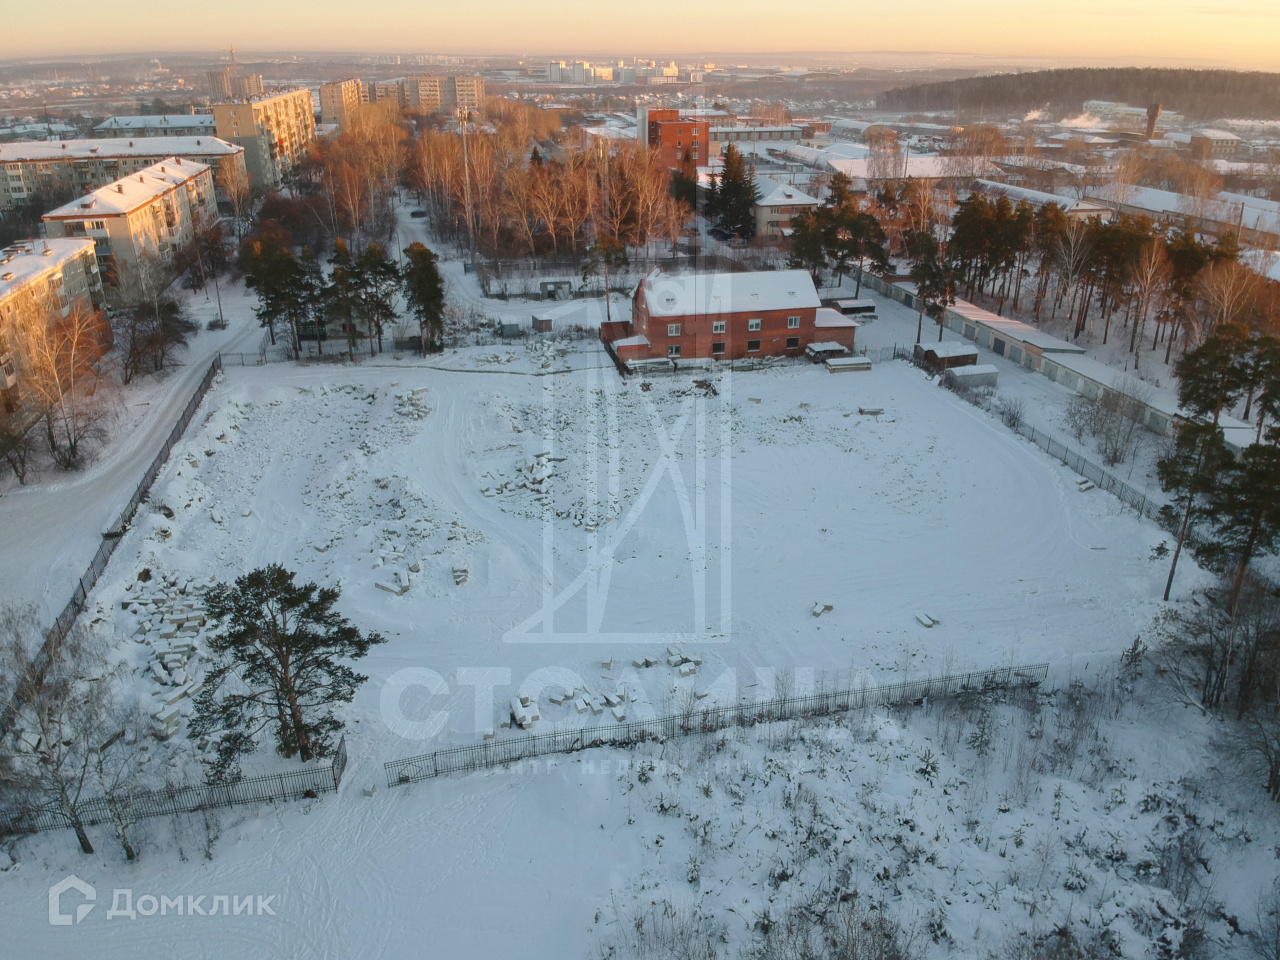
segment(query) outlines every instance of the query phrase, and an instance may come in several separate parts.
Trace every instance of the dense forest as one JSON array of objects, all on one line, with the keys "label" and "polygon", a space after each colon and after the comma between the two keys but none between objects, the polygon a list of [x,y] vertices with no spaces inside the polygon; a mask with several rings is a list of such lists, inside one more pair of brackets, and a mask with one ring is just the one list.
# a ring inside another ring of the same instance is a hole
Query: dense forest
[{"label": "dense forest", "polygon": [[1148,68],[1073,68],[956,79],[887,90],[876,101],[881,109],[905,111],[957,111],[964,115],[983,113],[989,118],[994,114],[1022,115],[1035,109],[1056,116],[1076,116],[1087,99],[1111,100],[1137,105],[1161,103],[1195,121],[1225,117],[1280,118],[1280,73]]}]

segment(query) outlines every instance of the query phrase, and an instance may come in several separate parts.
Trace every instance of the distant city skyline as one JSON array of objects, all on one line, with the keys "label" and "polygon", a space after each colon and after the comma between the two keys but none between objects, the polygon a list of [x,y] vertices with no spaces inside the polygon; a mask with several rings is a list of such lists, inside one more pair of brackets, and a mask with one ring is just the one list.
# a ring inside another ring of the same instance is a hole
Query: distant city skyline
[{"label": "distant city skyline", "polygon": [[352,7],[327,0],[277,0],[271,3],[227,0],[213,7],[177,6],[135,16],[81,0],[72,0],[54,17],[27,4],[7,13],[0,37],[0,58],[48,57],[170,50],[246,49],[326,52],[534,55],[543,50],[610,50],[638,54],[758,53],[764,51],[846,51],[852,53],[897,50],[1014,61],[1059,60],[1104,63],[1217,65],[1248,69],[1280,70],[1280,5],[1273,0],[1086,0],[966,0],[906,0],[870,7],[839,0],[807,0],[784,8],[764,0],[710,0],[694,5],[674,0],[651,0],[643,5],[604,9],[590,0],[481,0],[453,6],[386,0],[368,19],[353,15]]}]

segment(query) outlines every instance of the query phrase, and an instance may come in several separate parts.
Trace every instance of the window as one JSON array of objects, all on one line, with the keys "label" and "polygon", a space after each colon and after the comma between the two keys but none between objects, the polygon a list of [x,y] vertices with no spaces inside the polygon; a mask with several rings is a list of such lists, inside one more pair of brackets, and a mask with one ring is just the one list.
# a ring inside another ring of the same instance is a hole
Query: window
[{"label": "window", "polygon": [[725,351],[725,342],[721,341],[712,343],[712,354],[715,355],[723,354]]},{"label": "window", "polygon": [[787,325],[788,329],[798,329],[800,326],[800,316],[792,316],[787,318]]},{"label": "window", "polygon": [[713,321],[712,326],[712,334],[722,334],[726,332],[726,321]]},{"label": "window", "polygon": [[747,340],[747,352],[758,352],[760,349],[760,340]]},{"label": "window", "polygon": [[673,324],[668,324],[667,329],[667,335],[670,337],[677,337],[681,335],[681,324],[677,323]]},{"label": "window", "polygon": [[681,345],[669,345],[667,349],[667,356],[670,358],[675,358],[681,355]]},{"label": "window", "polygon": [[750,319],[748,322],[748,331],[761,331],[761,319]]},{"label": "window", "polygon": [[786,350],[794,350],[799,349],[800,343],[800,337],[789,337],[786,341]]}]

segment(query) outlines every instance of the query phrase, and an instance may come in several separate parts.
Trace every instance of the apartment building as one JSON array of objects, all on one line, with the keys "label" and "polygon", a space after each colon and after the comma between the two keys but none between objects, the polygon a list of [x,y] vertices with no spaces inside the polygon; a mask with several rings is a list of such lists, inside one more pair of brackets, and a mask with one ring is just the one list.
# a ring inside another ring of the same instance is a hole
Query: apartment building
[{"label": "apartment building", "polygon": [[103,305],[103,289],[96,259],[94,242],[86,238],[61,238],[20,243],[0,250],[0,422],[6,427],[26,426],[31,420],[15,420],[14,415],[26,408],[38,416],[39,406],[23,387],[22,372],[25,361],[22,338],[16,332],[33,320],[56,319],[59,314],[65,318],[77,307],[95,311]]},{"label": "apartment building", "polygon": [[[42,217],[47,238],[84,237],[94,240],[99,269],[114,300],[127,303],[145,298],[144,282],[148,279],[144,261],[159,262],[163,271],[171,262],[174,251],[192,241],[197,231],[218,220],[211,167],[172,156],[148,168],[93,191],[47,213]],[[172,274],[164,270],[165,285],[173,279]]]},{"label": "apartment building", "polygon": [[263,76],[256,74],[240,74],[237,67],[228,66],[218,70],[209,71],[207,75],[209,87],[213,97],[218,100],[245,99],[264,95]]},{"label": "apartment building", "polygon": [[109,184],[154,165],[170,156],[212,167],[216,181],[225,164],[245,169],[244,148],[214,137],[153,137],[134,139],[90,139],[0,144],[0,214],[41,200],[49,206]]},{"label": "apartment building", "polygon": [[470,109],[478,109],[485,96],[485,80],[481,77],[457,76],[411,76],[402,81],[405,94],[401,102],[410,107],[426,112],[455,112],[460,106]]},{"label": "apartment building", "polygon": [[667,168],[679,167],[687,151],[697,167],[707,167],[711,155],[711,130],[710,121],[681,116],[681,111],[674,109],[648,109],[645,114],[647,145],[651,151],[656,151],[663,166]]},{"label": "apartment building", "polygon": [[111,117],[94,128],[94,137],[99,138],[206,137],[214,136],[216,131],[216,120],[211,114],[179,114],[177,115],[127,116]]},{"label": "apartment building", "polygon": [[216,104],[212,107],[218,137],[243,148],[246,167],[253,185],[262,190],[276,189],[291,176],[316,139],[314,103],[310,90],[298,89],[264,97]]},{"label": "apartment building", "polygon": [[359,107],[363,100],[361,81],[357,79],[348,79],[320,85],[320,103],[321,123],[338,125],[340,131],[346,128],[351,114]]}]

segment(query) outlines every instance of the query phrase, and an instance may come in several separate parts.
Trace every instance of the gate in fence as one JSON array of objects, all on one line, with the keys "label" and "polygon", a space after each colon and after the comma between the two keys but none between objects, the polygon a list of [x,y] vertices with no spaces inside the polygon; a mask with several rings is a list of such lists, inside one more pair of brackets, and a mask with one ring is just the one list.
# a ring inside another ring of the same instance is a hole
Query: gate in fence
[{"label": "gate in fence", "polygon": [[555,753],[566,753],[599,746],[620,746],[771,721],[820,716],[875,706],[908,704],[965,692],[977,692],[1038,685],[1047,677],[1048,663],[1042,663],[869,687],[864,687],[693,710],[681,715],[568,730],[560,730],[528,737],[490,740],[477,744],[454,747],[383,764],[389,786],[408,784],[454,772],[471,771]]}]

